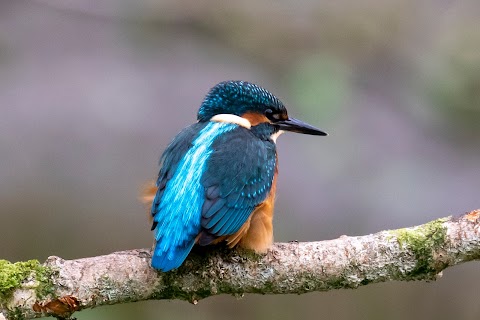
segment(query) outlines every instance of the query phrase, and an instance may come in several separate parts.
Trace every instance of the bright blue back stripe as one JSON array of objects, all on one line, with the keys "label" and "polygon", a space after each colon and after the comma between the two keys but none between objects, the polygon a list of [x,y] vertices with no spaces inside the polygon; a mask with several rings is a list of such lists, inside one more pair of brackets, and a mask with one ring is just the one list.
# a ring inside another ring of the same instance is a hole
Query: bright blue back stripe
[{"label": "bright blue back stripe", "polygon": [[[173,177],[167,184],[154,220],[158,222],[155,232],[155,237],[157,241],[153,259],[158,263],[160,259],[155,259],[155,255],[165,262],[159,264],[167,266],[171,269],[180,266],[186,256],[181,259],[175,256],[186,250],[190,251],[192,240],[200,233],[201,212],[204,200],[204,190],[200,182],[203,173],[206,167],[207,160],[212,152],[211,146],[217,137],[238,127],[236,124],[215,122],[211,122],[201,130],[189,149],[178,165]],[[173,266],[164,259],[178,261]]]}]

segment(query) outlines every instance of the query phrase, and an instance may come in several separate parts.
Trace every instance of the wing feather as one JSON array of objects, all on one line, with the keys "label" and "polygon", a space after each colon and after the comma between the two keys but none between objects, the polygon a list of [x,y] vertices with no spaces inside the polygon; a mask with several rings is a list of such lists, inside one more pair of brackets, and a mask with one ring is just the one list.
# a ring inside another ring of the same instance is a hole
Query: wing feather
[{"label": "wing feather", "polygon": [[201,182],[206,190],[205,197],[206,199],[202,208],[202,219],[201,224],[205,232],[216,237],[231,235],[238,231],[247,220],[255,208],[266,199],[271,187],[274,175],[276,162],[276,153],[275,144],[270,140],[260,140],[245,128],[238,128],[219,137],[212,146],[213,151],[208,160],[206,170],[203,175]]},{"label": "wing feather", "polygon": [[168,271],[181,265],[190,251],[195,242],[198,235],[201,231],[201,211],[205,198],[205,189],[200,183],[202,173],[211,152],[211,147],[216,138],[229,131],[235,129],[237,125],[209,122],[195,124],[185,129],[175,137],[161,158],[162,165],[157,182],[158,190],[152,205],[153,226],[156,243],[152,260],[152,266],[163,271]]},{"label": "wing feather", "polygon": [[[276,155],[275,144],[270,140],[260,140],[250,130],[233,124],[209,122],[195,124],[185,129],[175,137],[162,156],[161,167],[157,182],[158,189],[152,204],[153,228],[156,241],[152,262],[152,266],[163,271],[168,271],[181,265],[196,241],[203,246],[243,230],[242,226],[247,222],[254,209],[265,200],[271,189],[276,163]],[[243,231],[238,234],[235,244],[241,237]]]}]

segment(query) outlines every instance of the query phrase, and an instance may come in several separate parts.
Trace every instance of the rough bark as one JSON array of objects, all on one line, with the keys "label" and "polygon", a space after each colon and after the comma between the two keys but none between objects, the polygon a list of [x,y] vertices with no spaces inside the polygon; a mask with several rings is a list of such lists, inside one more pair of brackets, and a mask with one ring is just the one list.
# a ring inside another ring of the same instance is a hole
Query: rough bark
[{"label": "rough bark", "polygon": [[[67,319],[74,311],[103,305],[152,299],[181,299],[196,303],[201,299],[218,294],[241,295],[245,293],[278,294],[297,293],[295,294],[344,288],[354,288],[371,283],[388,281],[435,280],[445,268],[468,261],[480,259],[480,209],[460,216],[440,219],[416,227],[385,231],[370,235],[354,237],[343,236],[335,240],[302,243],[296,242],[274,244],[266,255],[257,255],[252,252],[214,248],[195,250],[179,270],[166,273],[157,272],[150,267],[151,250],[143,249],[116,252],[108,255],[74,260],[64,260],[58,257],[49,257],[43,265],[32,261],[13,264],[3,261],[0,277],[0,319],[26,319],[49,315]],[[17,277],[13,284],[5,281]],[[5,269],[12,274],[4,275]]]}]

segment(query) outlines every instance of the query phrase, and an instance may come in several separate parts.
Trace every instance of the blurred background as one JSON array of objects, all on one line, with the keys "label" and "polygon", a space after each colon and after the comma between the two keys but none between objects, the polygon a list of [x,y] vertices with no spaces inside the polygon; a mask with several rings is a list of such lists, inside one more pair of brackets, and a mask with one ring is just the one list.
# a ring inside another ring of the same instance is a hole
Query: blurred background
[{"label": "blurred background", "polygon": [[[246,80],[265,86],[284,101],[291,114],[329,132],[328,138],[286,134],[278,140],[280,167],[275,222],[275,241],[314,241],[410,226],[480,207],[480,1],[412,1],[406,0],[360,1],[244,1],[104,0],[86,1],[64,0],[0,0],[0,258],[15,261],[31,259],[45,260],[50,254],[69,259],[106,254],[114,251],[152,246],[152,236],[144,207],[136,200],[143,183],[157,176],[157,161],[162,151],[180,129],[194,122],[198,107],[210,87],[225,79]],[[252,319],[421,319],[480,319],[478,289],[480,282],[478,261],[445,270],[443,278],[433,283],[383,283],[352,290],[282,296],[247,295],[241,299],[229,296],[211,297],[194,306],[182,301],[151,301],[99,308],[76,313],[78,319]]]}]

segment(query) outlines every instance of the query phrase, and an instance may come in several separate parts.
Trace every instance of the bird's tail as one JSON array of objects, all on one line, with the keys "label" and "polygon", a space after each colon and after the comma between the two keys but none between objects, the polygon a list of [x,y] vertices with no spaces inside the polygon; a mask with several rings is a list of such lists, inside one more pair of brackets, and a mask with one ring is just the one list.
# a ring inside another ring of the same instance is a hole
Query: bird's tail
[{"label": "bird's tail", "polygon": [[169,249],[167,252],[163,251],[158,243],[156,243],[152,258],[151,264],[153,268],[166,272],[179,267],[184,261],[192,249],[192,248],[195,243],[196,239],[194,238],[183,246],[181,246]]},{"label": "bird's tail", "polygon": [[[194,245],[196,241],[195,237],[190,241],[184,243],[184,245],[172,247],[169,245],[167,251],[163,251],[166,249],[162,249],[162,246],[156,243],[152,258],[151,264],[153,268],[166,272],[179,267],[184,261]],[[151,207],[158,189],[154,181],[152,180],[145,183],[142,187],[139,199],[145,206],[147,210],[150,222],[152,222]]]}]

